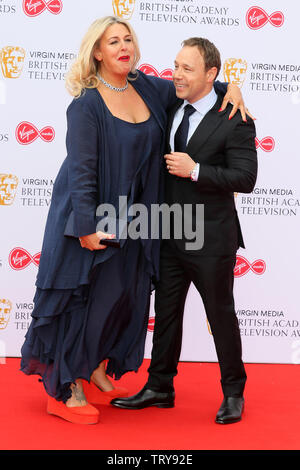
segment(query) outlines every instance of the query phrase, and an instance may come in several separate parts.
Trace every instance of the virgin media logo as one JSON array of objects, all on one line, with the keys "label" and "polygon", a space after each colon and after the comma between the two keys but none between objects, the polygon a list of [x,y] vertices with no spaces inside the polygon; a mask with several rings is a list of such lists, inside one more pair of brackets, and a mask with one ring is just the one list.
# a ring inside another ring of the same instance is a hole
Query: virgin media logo
[{"label": "virgin media logo", "polygon": [[154,331],[155,321],[155,317],[151,316],[153,317],[149,317],[148,325],[147,329],[149,332],[153,332]]},{"label": "virgin media logo", "polygon": [[270,152],[274,150],[275,146],[275,142],[273,138],[269,136],[266,137],[260,140],[256,137],[255,140],[255,144],[257,149],[260,148],[266,152]]},{"label": "virgin media logo", "polygon": [[37,266],[39,265],[40,257],[41,252],[34,254],[36,255],[31,256],[29,252],[23,248],[17,247],[12,250],[9,254],[9,263],[12,269],[16,270],[20,270],[24,269],[30,265],[32,263],[36,265]]},{"label": "virgin media logo", "polygon": [[15,134],[18,142],[23,145],[27,145],[32,143],[39,137],[46,142],[50,142],[54,140],[55,134],[53,127],[49,126],[45,127],[39,131],[34,125],[27,121],[23,121],[17,126]]},{"label": "virgin media logo", "polygon": [[160,72],[151,65],[149,64],[142,64],[139,68],[142,72],[148,75],[154,76],[162,78],[169,80],[172,80],[173,74],[173,70],[171,69],[165,69],[161,72]]},{"label": "virgin media logo", "polygon": [[46,10],[53,14],[59,14],[62,10],[62,1],[60,0],[52,0],[48,1],[42,0],[23,0],[23,10],[26,15],[30,17],[34,17],[39,15]]},{"label": "virgin media logo", "polygon": [[236,262],[234,270],[234,276],[236,277],[240,277],[246,274],[251,270],[254,274],[261,275],[265,272],[266,268],[266,263],[261,259],[259,259],[251,263],[245,258],[243,256],[237,255],[236,260]]},{"label": "virgin media logo", "polygon": [[282,12],[276,11],[269,16],[261,7],[253,6],[247,11],[246,16],[246,20],[247,26],[251,29],[256,30],[261,28],[269,22],[276,27],[281,27],[284,21],[284,16]]}]

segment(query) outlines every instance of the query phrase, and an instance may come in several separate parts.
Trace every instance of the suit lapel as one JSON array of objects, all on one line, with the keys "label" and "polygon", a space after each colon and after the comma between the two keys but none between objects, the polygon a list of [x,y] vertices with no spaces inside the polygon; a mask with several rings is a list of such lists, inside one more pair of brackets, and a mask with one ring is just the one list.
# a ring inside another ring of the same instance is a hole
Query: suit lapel
[{"label": "suit lapel", "polygon": [[216,103],[212,109],[206,114],[196,129],[194,133],[190,139],[188,143],[186,151],[189,155],[193,156],[197,152],[200,147],[202,147],[207,140],[215,131],[223,121],[220,119],[227,110],[219,113],[218,111],[220,108],[222,102],[222,98],[223,97],[219,96]]}]

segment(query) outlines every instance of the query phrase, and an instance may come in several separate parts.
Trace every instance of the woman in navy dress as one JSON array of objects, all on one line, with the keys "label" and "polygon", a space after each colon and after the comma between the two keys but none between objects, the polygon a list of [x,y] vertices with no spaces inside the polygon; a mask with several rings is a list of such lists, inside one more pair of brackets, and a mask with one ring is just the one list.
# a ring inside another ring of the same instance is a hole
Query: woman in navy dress
[{"label": "woman in navy dress", "polygon": [[[67,110],[67,156],[62,165],[56,179],[45,231],[36,286],[32,319],[22,350],[21,369],[25,374],[38,374],[48,395],[47,411],[75,423],[91,424],[98,421],[99,411],[90,404],[108,403],[113,397],[126,396],[126,390],[114,387],[106,374],[118,379],[127,371],[137,371],[143,360],[152,283],[158,278],[159,240],[123,238],[119,247],[100,245],[100,239],[119,237],[119,221],[124,220],[124,215],[119,207],[120,196],[126,199],[128,208],[135,203],[143,204],[150,211],[150,205],[163,202],[161,172],[168,107],[173,106],[176,96],[172,82],[154,77],[150,77],[134,69],[140,57],[135,33],[127,22],[114,17],[105,17],[93,23],[83,40],[78,58],[67,78],[67,87],[74,98]],[[107,203],[115,208],[116,230],[107,233],[97,227],[107,219],[96,209]],[[130,220],[126,212],[125,226]],[[219,89],[225,86],[217,82]]]}]

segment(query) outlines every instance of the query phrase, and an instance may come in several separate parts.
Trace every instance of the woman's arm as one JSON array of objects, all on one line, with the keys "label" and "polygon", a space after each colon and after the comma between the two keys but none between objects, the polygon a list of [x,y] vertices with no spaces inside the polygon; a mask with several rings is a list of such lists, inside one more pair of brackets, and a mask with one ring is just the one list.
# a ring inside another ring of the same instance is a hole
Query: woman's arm
[{"label": "woman's arm", "polygon": [[67,136],[68,182],[72,205],[74,221],[73,224],[74,236],[79,237],[95,232],[96,225],[95,218],[97,205],[98,187],[98,135],[95,118],[86,105],[80,99],[74,100],[69,107],[67,113]]},{"label": "woman's arm", "polygon": [[229,116],[229,120],[235,115],[238,110],[240,110],[242,118],[245,123],[247,121],[246,114],[248,114],[254,121],[255,119],[249,112],[245,105],[242,94],[239,87],[235,84],[225,83],[219,81],[215,81],[214,87],[216,91],[224,95],[225,95],[221,106],[220,111],[223,111],[227,106],[230,102],[233,106],[232,110]]},{"label": "woman's arm", "polygon": [[110,234],[99,231],[96,232],[96,211],[98,203],[99,165],[99,139],[95,116],[91,111],[86,104],[82,103],[78,100],[72,102],[67,113],[68,128],[67,135],[68,165],[68,182],[71,195],[72,208],[73,210],[72,236],[78,237],[82,247],[91,250],[102,250],[108,247],[98,244],[101,238],[114,238],[115,234]]}]

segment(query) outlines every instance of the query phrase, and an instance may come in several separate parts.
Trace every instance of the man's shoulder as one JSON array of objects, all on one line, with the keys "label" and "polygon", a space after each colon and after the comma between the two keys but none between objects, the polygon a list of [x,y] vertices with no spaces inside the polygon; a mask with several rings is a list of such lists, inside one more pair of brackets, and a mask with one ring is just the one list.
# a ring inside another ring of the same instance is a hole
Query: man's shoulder
[{"label": "man's shoulder", "polygon": [[231,119],[229,119],[229,116],[234,106],[230,103],[228,103],[226,108],[225,109],[221,114],[221,119],[225,122],[229,121],[228,122],[232,128],[239,125],[251,126],[255,126],[254,124],[254,120],[248,115],[246,115],[247,122],[243,120],[242,115],[239,108]]}]

